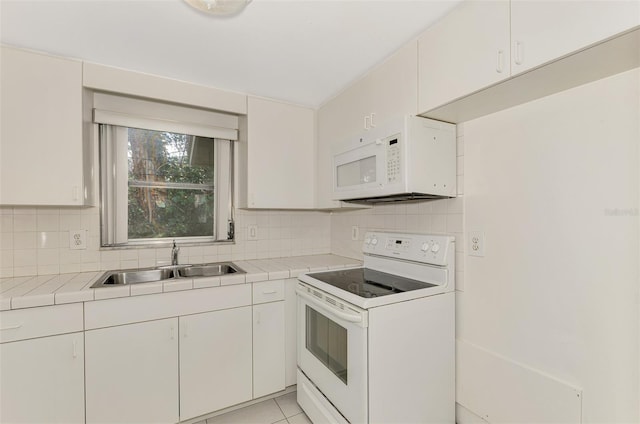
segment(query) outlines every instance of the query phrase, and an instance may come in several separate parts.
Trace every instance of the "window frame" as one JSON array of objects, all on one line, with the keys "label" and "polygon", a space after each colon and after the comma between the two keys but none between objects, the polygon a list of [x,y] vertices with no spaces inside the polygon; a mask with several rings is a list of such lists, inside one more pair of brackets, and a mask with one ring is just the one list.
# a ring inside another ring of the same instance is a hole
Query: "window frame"
[{"label": "window frame", "polygon": [[[213,236],[204,236],[141,238],[129,239],[128,234],[129,225],[128,220],[129,204],[128,193],[129,189],[127,143],[118,147],[114,141],[103,138],[103,131],[108,128],[114,131],[128,131],[128,128],[142,128],[141,125],[122,125],[107,123],[95,123],[99,146],[100,230],[100,248],[142,247],[162,247],[170,245],[174,240],[182,245],[225,244],[235,244],[234,171],[234,140],[214,137],[208,137],[214,139],[214,171],[213,192],[214,198],[213,221]],[[228,148],[224,154],[219,154],[220,146],[219,140],[227,142]],[[182,134],[187,133],[153,128],[143,128],[144,129]],[[226,180],[224,184],[220,184],[221,179]],[[126,208],[121,205],[126,202]],[[124,219],[126,225],[121,224]]]}]

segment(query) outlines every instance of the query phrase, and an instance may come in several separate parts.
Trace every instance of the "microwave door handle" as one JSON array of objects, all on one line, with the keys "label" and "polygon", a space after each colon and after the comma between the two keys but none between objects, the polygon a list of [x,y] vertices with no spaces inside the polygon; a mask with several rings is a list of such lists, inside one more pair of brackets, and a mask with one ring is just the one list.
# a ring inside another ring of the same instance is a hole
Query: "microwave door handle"
[{"label": "microwave door handle", "polygon": [[299,296],[315,306],[345,321],[354,323],[358,323],[362,322],[362,317],[358,314],[351,314],[337,310],[316,299],[312,296],[296,288],[296,292]]}]

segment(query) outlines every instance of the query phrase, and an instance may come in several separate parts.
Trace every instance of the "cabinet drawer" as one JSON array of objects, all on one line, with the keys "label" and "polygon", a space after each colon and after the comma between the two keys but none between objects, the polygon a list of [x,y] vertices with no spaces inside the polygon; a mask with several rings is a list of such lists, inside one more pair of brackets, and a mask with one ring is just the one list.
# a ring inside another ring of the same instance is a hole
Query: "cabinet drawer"
[{"label": "cabinet drawer", "polygon": [[245,306],[251,305],[251,288],[246,284],[238,284],[236,285],[179,291],[179,292],[164,293],[87,302],[85,309],[85,324],[87,330],[154,320]]},{"label": "cabinet drawer", "polygon": [[0,312],[0,343],[54,335],[73,332],[83,331],[83,304],[74,304],[31,308],[7,311]]},{"label": "cabinet drawer", "polygon": [[253,283],[253,304],[257,304],[275,301],[284,300],[284,280],[271,280],[273,281],[268,281],[256,283]]}]

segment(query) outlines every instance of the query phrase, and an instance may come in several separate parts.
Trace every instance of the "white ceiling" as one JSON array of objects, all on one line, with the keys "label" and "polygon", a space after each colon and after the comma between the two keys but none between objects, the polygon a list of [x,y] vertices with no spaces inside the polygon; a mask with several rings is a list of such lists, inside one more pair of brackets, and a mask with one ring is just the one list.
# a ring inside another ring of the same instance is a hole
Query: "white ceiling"
[{"label": "white ceiling", "polygon": [[457,4],[461,0],[255,0],[239,15],[228,18],[213,17],[194,10],[181,0],[0,0],[0,39],[2,43],[173,78],[224,89],[279,99],[306,106],[318,107],[399,47],[416,36]]}]

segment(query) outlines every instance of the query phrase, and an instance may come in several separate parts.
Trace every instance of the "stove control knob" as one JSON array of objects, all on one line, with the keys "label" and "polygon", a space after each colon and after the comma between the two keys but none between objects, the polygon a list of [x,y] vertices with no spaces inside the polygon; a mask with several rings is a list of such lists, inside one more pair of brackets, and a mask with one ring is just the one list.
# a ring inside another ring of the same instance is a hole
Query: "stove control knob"
[{"label": "stove control knob", "polygon": [[373,238],[371,241],[371,244],[375,246],[375,244],[376,246],[378,242],[377,238]]},{"label": "stove control knob", "polygon": [[426,242],[422,244],[421,250],[424,252],[428,251],[429,249],[429,244]]},{"label": "stove control knob", "polygon": [[440,249],[440,245],[437,243],[436,243],[432,246],[431,250],[433,253],[437,253]]}]

